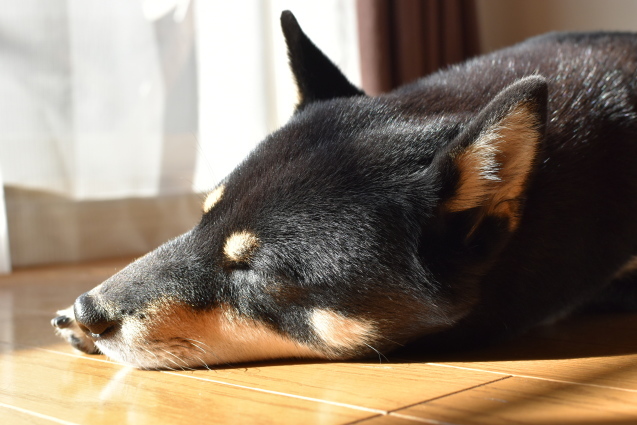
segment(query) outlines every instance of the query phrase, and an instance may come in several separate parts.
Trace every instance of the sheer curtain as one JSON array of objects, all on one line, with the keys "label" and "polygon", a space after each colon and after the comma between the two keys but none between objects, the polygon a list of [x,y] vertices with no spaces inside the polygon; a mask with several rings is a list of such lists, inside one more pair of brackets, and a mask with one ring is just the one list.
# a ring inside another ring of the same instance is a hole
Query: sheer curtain
[{"label": "sheer curtain", "polygon": [[139,254],[192,227],[198,218],[201,196],[238,163],[267,134],[286,121],[296,100],[294,91],[277,18],[283,9],[291,8],[307,32],[355,83],[360,83],[355,0],[324,0],[319,2],[246,0],[242,1],[212,0],[46,0],[0,0],[0,159],[4,190],[0,218],[0,268],[6,271],[8,267]]}]

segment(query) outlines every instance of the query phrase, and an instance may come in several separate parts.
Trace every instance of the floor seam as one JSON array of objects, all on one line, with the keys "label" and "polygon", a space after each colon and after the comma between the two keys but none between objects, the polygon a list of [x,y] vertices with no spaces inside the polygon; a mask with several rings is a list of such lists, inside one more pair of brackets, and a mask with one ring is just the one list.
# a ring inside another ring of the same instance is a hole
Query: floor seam
[{"label": "floor seam", "polygon": [[574,385],[585,386],[629,392],[633,393],[637,393],[637,389],[633,389],[610,386],[597,384],[578,382],[567,380],[526,375],[522,375],[513,373],[508,373],[475,368],[471,368],[463,366],[458,366],[436,363],[426,363],[433,366],[446,367],[466,370],[489,373],[504,375],[521,378],[538,380],[569,384]]},{"label": "floor seam", "polygon": [[43,414],[30,410],[7,404],[0,402],[0,408],[5,408],[23,413],[32,416],[47,420],[63,425],[78,425],[77,423],[73,422],[66,421],[55,417]]},{"label": "floor seam", "polygon": [[490,381],[482,383],[469,387],[464,388],[456,391],[451,392],[435,397],[414,403],[409,404],[396,409],[389,410],[387,414],[390,415],[400,410],[404,410],[414,406],[427,403],[444,398],[464,392],[468,391],[508,379],[514,376],[513,375],[509,375]]}]

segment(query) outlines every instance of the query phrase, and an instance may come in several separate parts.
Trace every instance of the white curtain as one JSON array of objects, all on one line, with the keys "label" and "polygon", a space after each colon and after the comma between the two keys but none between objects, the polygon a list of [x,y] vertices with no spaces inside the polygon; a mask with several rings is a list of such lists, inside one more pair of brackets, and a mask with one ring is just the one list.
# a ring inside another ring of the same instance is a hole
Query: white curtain
[{"label": "white curtain", "polygon": [[137,254],[194,225],[199,208],[196,194],[211,189],[268,133],[287,121],[296,100],[278,21],[281,10],[291,9],[312,39],[333,59],[355,84],[359,82],[358,46],[354,0],[236,0],[143,0],[0,0],[0,139],[0,173],[4,180],[7,219],[0,213],[0,266],[7,270],[9,245],[14,266]]}]

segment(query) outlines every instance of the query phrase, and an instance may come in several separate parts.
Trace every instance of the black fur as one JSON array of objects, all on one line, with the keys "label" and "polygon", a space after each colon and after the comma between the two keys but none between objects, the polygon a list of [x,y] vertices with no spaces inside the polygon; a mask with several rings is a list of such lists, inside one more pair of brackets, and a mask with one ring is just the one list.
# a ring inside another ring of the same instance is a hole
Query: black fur
[{"label": "black fur", "polygon": [[[161,320],[162,309],[145,312],[149,304],[164,298],[187,306],[195,314],[229,306],[238,315],[334,359],[365,356],[413,342],[434,346],[467,346],[516,333],[581,306],[609,286],[618,270],[637,253],[637,113],[637,35],[624,33],[548,34],[439,72],[379,97],[367,97],[350,83],[301,30],[291,12],[283,12],[282,24],[301,101],[289,123],[266,138],[224,181],[224,195],[195,228],[135,262],[75,303],[77,323],[97,345],[117,333],[124,318],[137,315],[139,320]],[[490,191],[477,193],[466,208],[459,206],[467,170],[458,165],[461,157],[476,148],[477,141],[504,122],[518,106],[524,111],[521,127],[538,137],[524,142],[535,146],[527,158],[530,168],[514,168],[522,193],[500,189],[510,179],[501,172],[514,154],[504,154],[508,140],[497,146],[491,177],[475,177]],[[309,318],[318,309],[373,325],[373,335],[363,342],[328,347]],[[257,236],[259,244],[243,261],[229,260],[223,244],[239,230]],[[622,284],[635,296],[634,283],[622,276]],[[500,200],[491,190],[514,194]]]}]

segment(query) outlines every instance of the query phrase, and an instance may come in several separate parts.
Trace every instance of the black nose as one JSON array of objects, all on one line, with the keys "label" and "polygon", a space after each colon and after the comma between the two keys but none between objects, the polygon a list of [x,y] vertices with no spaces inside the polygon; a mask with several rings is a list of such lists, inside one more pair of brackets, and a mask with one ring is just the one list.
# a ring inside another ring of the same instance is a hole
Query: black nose
[{"label": "black nose", "polygon": [[87,293],[78,297],[74,304],[75,319],[80,328],[94,338],[99,338],[104,336],[115,329],[119,326],[119,320],[113,317],[95,302],[95,298]]}]

